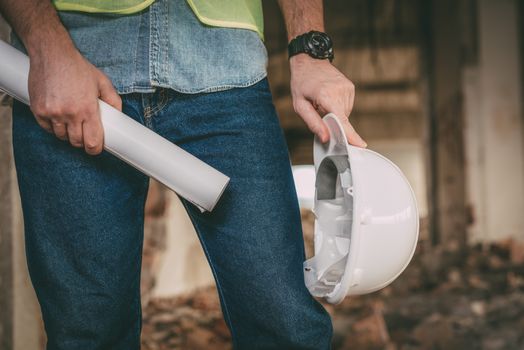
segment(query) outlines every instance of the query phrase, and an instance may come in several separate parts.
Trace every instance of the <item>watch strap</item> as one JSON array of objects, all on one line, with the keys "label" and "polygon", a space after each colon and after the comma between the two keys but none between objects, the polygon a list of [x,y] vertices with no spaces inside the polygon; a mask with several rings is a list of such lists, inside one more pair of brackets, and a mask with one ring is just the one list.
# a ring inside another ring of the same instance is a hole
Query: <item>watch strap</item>
[{"label": "watch strap", "polygon": [[[307,53],[311,57],[318,59],[327,59],[331,62],[334,58],[331,40],[326,34],[322,32],[311,31],[306,33],[299,35],[290,41],[288,45],[288,59],[298,54],[303,53]],[[319,35],[319,34],[326,37],[329,43],[329,50],[325,51],[325,55],[320,55],[313,50],[310,46],[309,40],[312,40],[312,35]]]},{"label": "watch strap", "polygon": [[288,57],[290,58],[300,53],[308,53],[307,46],[305,42],[306,33],[298,36],[291,40],[288,46]]}]

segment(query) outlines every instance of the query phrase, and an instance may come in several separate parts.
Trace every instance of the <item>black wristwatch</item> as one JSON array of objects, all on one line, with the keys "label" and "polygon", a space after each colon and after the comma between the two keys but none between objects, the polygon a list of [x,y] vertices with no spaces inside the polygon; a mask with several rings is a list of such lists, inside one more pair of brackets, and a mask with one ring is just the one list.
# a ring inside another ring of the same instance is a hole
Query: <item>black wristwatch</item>
[{"label": "black wristwatch", "polygon": [[300,35],[291,40],[288,47],[289,58],[300,53],[306,53],[310,56],[317,59],[328,59],[332,61],[334,57],[332,41],[330,37],[326,33],[315,31],[310,31],[310,32]]}]

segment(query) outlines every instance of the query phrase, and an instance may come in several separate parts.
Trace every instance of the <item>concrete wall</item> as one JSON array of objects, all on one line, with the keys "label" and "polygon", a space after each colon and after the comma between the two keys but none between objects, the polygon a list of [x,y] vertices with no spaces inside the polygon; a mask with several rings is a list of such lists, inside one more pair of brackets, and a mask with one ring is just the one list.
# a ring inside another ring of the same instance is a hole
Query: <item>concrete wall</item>
[{"label": "concrete wall", "polygon": [[212,285],[214,282],[212,274],[193,226],[182,204],[177,196],[172,192],[167,192],[166,231],[165,251],[161,257],[154,287],[152,291],[152,297],[167,297],[176,294],[191,292],[197,288]]},{"label": "concrete wall", "polygon": [[43,349],[45,342],[45,334],[43,328],[43,323],[38,302],[28,274],[25,252],[23,221],[17,184],[15,175],[14,166],[12,166],[12,190],[13,195],[12,199],[13,237],[13,265],[14,277],[13,281],[14,301],[14,350],[20,350]]},{"label": "concrete wall", "polygon": [[13,251],[12,253],[13,240],[12,177],[10,166],[12,155],[10,151],[10,136],[8,130],[10,123],[8,116],[9,109],[4,106],[0,106],[0,308],[1,312],[0,319],[0,348],[11,349],[13,345],[14,309],[13,301],[14,297],[13,282],[14,278],[13,273]]},{"label": "concrete wall", "polygon": [[[0,104],[0,243],[1,250],[0,261],[0,323],[2,329],[0,333],[0,349],[30,350],[43,348],[44,336],[39,308],[34,291],[30,282],[25,257],[22,214],[13,160],[11,140],[11,111],[8,97],[0,93],[0,100],[4,103]],[[8,40],[9,27],[0,17],[0,39]]]},{"label": "concrete wall", "polygon": [[12,155],[11,139],[10,135],[11,113],[10,106],[0,106],[0,163],[2,188],[0,200],[0,237],[2,248],[0,276],[0,304],[2,308],[0,315],[0,323],[3,327],[0,337],[0,349],[28,350],[43,348],[44,337],[39,307],[29,278],[25,256],[22,215]]},{"label": "concrete wall", "polygon": [[461,1],[451,0],[441,0],[437,1],[425,1],[427,8],[424,22],[430,23],[426,28],[427,34],[426,41],[421,42],[421,46],[426,46],[424,61],[425,65],[424,74],[427,78],[427,89],[425,101],[428,107],[426,114],[426,136],[428,176],[428,191],[430,195],[430,236],[433,244],[450,244],[463,247],[466,243],[466,226],[467,222],[465,192],[463,125],[463,108],[461,75],[463,64],[462,24],[463,16],[461,9]]},{"label": "concrete wall", "polygon": [[524,158],[522,92],[522,58],[519,51],[518,0],[504,0],[498,1],[478,0],[478,40],[479,50],[478,65],[466,69],[464,73],[464,86],[466,117],[466,125],[465,129],[467,152],[468,196],[472,214],[472,223],[469,234],[472,241],[491,241],[511,237],[524,240]]}]

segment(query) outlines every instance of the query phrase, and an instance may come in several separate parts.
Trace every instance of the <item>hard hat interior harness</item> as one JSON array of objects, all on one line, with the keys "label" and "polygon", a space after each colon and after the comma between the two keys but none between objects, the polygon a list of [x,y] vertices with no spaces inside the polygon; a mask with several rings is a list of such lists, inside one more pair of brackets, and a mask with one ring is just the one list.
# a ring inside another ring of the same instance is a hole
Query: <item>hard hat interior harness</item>
[{"label": "hard hat interior harness", "polygon": [[349,244],[351,237],[352,207],[353,200],[352,195],[352,182],[349,162],[347,156],[339,155],[333,155],[323,159],[318,169],[315,183],[317,204],[315,210],[317,219],[315,231],[320,233],[315,236],[315,249],[316,253],[314,257],[306,261],[304,268],[306,284],[314,296],[323,296],[331,292],[340,282],[346,267],[349,250]]}]

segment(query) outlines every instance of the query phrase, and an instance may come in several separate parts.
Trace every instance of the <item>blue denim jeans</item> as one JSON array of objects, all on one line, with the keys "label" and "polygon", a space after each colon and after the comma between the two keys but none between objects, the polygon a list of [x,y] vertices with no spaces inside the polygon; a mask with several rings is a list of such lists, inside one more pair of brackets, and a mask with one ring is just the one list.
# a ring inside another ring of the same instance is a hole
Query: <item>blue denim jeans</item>
[{"label": "blue denim jeans", "polygon": [[[304,252],[300,218],[287,149],[272,102],[267,79],[252,86],[205,94],[184,94],[168,89],[159,89],[154,93],[122,95],[125,113],[229,176],[232,180],[213,212],[202,213],[188,202],[184,204],[196,229],[215,278],[225,319],[231,331],[235,349],[329,349],[332,332],[331,318],[318,302],[311,297],[304,284],[302,267]],[[145,201],[149,182],[146,176],[106,152],[96,156],[90,156],[47,133],[38,126],[28,107],[16,102],[13,109],[13,139],[16,165],[24,214],[27,258],[30,273],[41,307],[48,339],[48,349],[138,349],[141,325],[140,293],[139,288]]]}]

